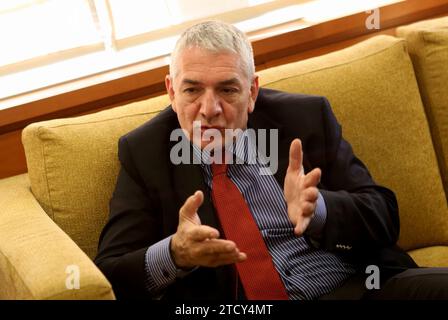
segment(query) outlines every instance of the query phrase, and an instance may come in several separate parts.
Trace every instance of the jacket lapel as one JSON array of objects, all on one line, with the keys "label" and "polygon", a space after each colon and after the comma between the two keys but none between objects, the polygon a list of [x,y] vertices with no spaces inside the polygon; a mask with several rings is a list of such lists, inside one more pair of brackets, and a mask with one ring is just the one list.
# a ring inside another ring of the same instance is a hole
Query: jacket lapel
[{"label": "jacket lapel", "polygon": [[[173,166],[173,177],[174,189],[180,204],[182,206],[187,198],[192,195],[198,190],[202,191],[204,195],[204,201],[198,211],[199,216],[202,224],[217,228],[219,231],[220,226],[214,211],[209,190],[205,183],[200,165],[198,164],[181,164]],[[192,152],[192,148],[190,148],[190,152]]]},{"label": "jacket lapel", "polygon": [[[302,138],[292,134],[282,125],[269,118],[265,113],[260,112],[258,113],[255,112],[249,115],[248,127],[256,130],[261,129],[267,129],[267,149],[269,152],[271,143],[278,143],[278,164],[277,171],[273,175],[283,190],[284,181],[289,162],[289,151],[291,142],[296,138]],[[278,142],[270,141],[269,129],[278,129]],[[304,171],[307,172],[312,169],[309,162],[306,154],[304,152],[303,157],[303,163]]]},{"label": "jacket lapel", "polygon": [[[259,129],[267,129],[266,139],[267,137],[266,147],[266,151],[270,151],[271,143],[278,143],[278,152],[277,159],[278,163],[277,170],[274,174],[274,176],[282,189],[283,187],[284,179],[288,165],[289,159],[289,146],[291,142],[294,138],[287,135],[286,131],[283,126],[269,118],[263,113],[259,112],[255,112],[250,114],[248,122],[248,127],[254,129],[257,133]],[[278,141],[271,141],[270,137],[269,130],[278,130]],[[259,142],[257,136],[257,147]],[[271,160],[273,155],[268,155],[271,156]]]}]

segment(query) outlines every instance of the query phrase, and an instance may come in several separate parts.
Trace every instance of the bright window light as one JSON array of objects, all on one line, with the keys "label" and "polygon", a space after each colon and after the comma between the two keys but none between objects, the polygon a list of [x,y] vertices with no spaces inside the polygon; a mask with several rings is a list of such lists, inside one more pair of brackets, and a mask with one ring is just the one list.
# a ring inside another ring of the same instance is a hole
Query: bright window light
[{"label": "bright window light", "polygon": [[[51,1],[5,1],[0,8],[0,42],[3,48],[0,52],[0,65],[6,65],[53,53],[75,48],[97,44],[101,45],[102,43],[92,18],[88,3],[84,1],[55,0]],[[13,7],[14,2],[18,5]]]},{"label": "bright window light", "polygon": [[[115,28],[115,35],[117,39],[121,39],[156,30],[166,28],[174,24],[167,2],[159,0],[147,1],[137,1],[109,0],[111,10]],[[130,23],[130,17],[132,17],[132,23]]]},{"label": "bright window light", "polygon": [[225,0],[211,1],[198,0],[0,0],[0,39],[2,46],[0,56],[0,109],[10,107],[2,101],[32,91],[97,74],[102,74],[107,71],[161,57],[166,60],[179,34],[189,26],[207,19],[218,19],[234,24],[255,39],[258,31],[292,22],[295,29],[362,11],[403,0]]},{"label": "bright window light", "polygon": [[309,22],[319,22],[337,18],[339,17],[357,13],[387,5],[394,3],[401,2],[396,0],[337,0],[339,1],[331,0],[315,0],[303,5],[302,8],[304,19]]}]

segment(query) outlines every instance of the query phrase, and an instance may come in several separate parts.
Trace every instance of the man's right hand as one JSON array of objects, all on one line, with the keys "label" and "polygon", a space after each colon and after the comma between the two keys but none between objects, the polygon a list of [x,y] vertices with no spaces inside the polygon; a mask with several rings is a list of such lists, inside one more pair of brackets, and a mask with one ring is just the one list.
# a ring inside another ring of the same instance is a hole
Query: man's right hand
[{"label": "man's right hand", "polygon": [[219,239],[219,231],[209,226],[202,225],[199,217],[197,213],[198,208],[203,204],[204,194],[200,191],[196,191],[194,195],[190,196],[179,211],[179,224],[176,232],[172,237],[170,247],[171,252],[174,262],[178,268],[185,269],[189,269],[198,266],[215,267],[244,261],[246,258],[246,254],[239,251],[235,243],[229,240]]}]

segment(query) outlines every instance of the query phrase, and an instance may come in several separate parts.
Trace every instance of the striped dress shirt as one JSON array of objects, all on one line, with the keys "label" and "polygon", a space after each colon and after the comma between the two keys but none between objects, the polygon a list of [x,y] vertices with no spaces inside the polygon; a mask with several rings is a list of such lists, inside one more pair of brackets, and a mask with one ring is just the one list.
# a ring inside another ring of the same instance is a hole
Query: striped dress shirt
[{"label": "striped dress shirt", "polygon": [[[294,227],[287,214],[287,207],[283,191],[273,175],[260,174],[261,170],[266,170],[266,158],[258,161],[262,155],[258,154],[256,161],[248,161],[247,154],[254,154],[255,142],[250,140],[251,135],[246,135],[247,139],[239,139],[230,151],[234,154],[235,164],[228,165],[228,176],[235,184],[242,194],[247,203],[271,255],[275,266],[284,284],[290,299],[299,300],[312,300],[330,292],[341,285],[348,278],[355,273],[355,268],[341,257],[327,251],[310,246],[303,236],[298,238],[294,233]],[[171,237],[167,237],[147,249],[146,256],[147,288],[151,293],[156,294],[174,282],[176,278],[185,276],[194,271],[185,272],[177,268],[172,260],[169,248]],[[306,233],[315,236],[320,234],[325,224],[327,211],[324,199],[319,192],[315,214],[308,227]],[[212,184],[212,175],[209,156],[193,144],[193,152],[195,157],[202,160],[201,167],[206,184],[211,190]]]}]

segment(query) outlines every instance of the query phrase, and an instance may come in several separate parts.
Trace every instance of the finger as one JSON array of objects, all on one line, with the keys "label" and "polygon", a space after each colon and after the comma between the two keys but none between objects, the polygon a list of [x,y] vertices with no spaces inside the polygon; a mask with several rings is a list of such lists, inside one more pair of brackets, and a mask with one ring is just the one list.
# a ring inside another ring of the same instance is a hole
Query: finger
[{"label": "finger", "polygon": [[197,254],[204,255],[209,255],[225,253],[234,253],[238,251],[236,244],[232,241],[227,240],[223,239],[210,239],[206,241],[205,241],[195,244],[197,252]]},{"label": "finger", "polygon": [[301,196],[304,201],[311,202],[313,203],[317,201],[318,195],[318,189],[315,187],[309,187],[307,188],[301,192]]},{"label": "finger", "polygon": [[247,259],[247,255],[244,253],[237,251],[229,253],[221,253],[207,256],[205,259],[205,263],[207,266],[214,267],[225,265],[232,264],[245,261]]},{"label": "finger", "polygon": [[315,187],[320,181],[321,175],[321,171],[319,168],[315,168],[305,176],[304,182],[304,186],[305,188],[310,187]]},{"label": "finger", "polygon": [[300,236],[302,235],[302,224],[303,218],[304,217],[300,216],[298,218],[297,216],[296,223],[294,229],[294,231],[295,235]]},{"label": "finger", "polygon": [[300,139],[294,139],[290,145],[289,162],[288,170],[297,171],[301,170],[302,166],[302,147]]},{"label": "finger", "polygon": [[215,239],[219,238],[219,231],[216,229],[206,225],[202,225],[197,227],[192,228],[189,232],[189,236],[190,240],[195,241],[203,241],[209,239]]},{"label": "finger", "polygon": [[308,221],[311,219],[302,216],[297,219],[297,223],[294,229],[294,232],[296,236],[302,236],[306,229],[308,225]]},{"label": "finger", "polygon": [[314,202],[304,202],[302,205],[302,216],[303,218],[310,217],[313,215],[316,207],[316,203]]},{"label": "finger", "polygon": [[192,221],[192,220],[198,209],[202,204],[203,202],[204,196],[202,192],[203,191],[196,191],[193,195],[188,198],[187,199],[184,204],[181,208],[179,212],[180,213],[180,217]]},{"label": "finger", "polygon": [[213,239],[195,244],[192,250],[192,256],[194,259],[196,265],[215,266],[244,261],[247,257],[246,254],[240,252],[235,243],[231,241],[227,240],[219,239]]},{"label": "finger", "polygon": [[221,254],[217,256],[214,257],[214,263],[220,265],[224,265],[237,263],[245,261],[247,259],[247,255],[244,253],[238,252],[235,254]]},{"label": "finger", "polygon": [[239,252],[238,255],[238,261],[236,262],[242,262],[246,260],[247,258],[247,254],[243,252]]}]

